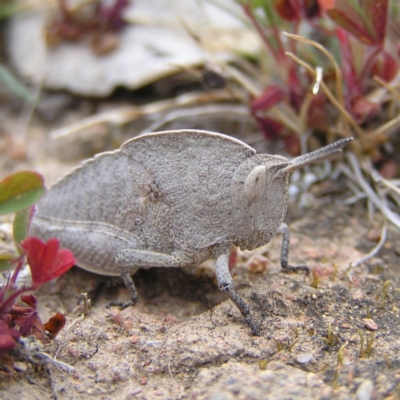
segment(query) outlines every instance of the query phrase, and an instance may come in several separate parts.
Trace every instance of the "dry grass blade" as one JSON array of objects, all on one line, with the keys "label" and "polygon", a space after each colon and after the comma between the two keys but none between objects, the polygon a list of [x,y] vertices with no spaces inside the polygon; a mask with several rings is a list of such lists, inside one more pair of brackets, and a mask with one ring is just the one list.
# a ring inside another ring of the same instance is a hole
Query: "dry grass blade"
[{"label": "dry grass blade", "polygon": [[336,77],[336,93],[338,101],[342,104],[344,104],[344,100],[342,86],[342,81],[343,79],[341,70],[335,59],[329,51],[325,47],[320,44],[316,42],[298,35],[291,34],[287,32],[283,32],[284,35],[290,38],[310,45],[320,50],[329,60],[332,64],[334,68]]},{"label": "dry grass blade", "polygon": [[[389,83],[385,81],[381,78],[379,76],[375,76],[372,78],[382,86],[392,95],[393,99],[400,103],[400,94],[399,92],[395,90],[394,86],[393,86]],[[394,78],[393,81],[396,86],[397,82]],[[400,73],[397,75],[400,76]]]},{"label": "dry grass blade", "polygon": [[[323,81],[321,81],[320,86],[324,93],[332,103],[339,111],[346,120],[353,128],[357,132],[358,136],[363,136],[364,132],[353,118],[344,107],[333,94]],[[302,60],[292,53],[286,52],[285,54],[291,58],[296,62],[301,65],[305,68],[315,77],[317,77],[317,72],[308,64]]]},{"label": "dry grass blade", "polygon": [[398,131],[394,129],[400,125],[400,115],[398,115],[398,116],[394,118],[383,124],[378,128],[366,135],[364,139],[365,142],[369,142],[372,140],[374,141],[372,142],[377,144],[381,142],[386,142],[387,138],[387,137],[390,133],[390,130],[393,134],[394,133]]},{"label": "dry grass blade", "polygon": [[[385,199],[379,197],[375,190],[371,186],[364,177],[359,164],[357,158],[354,153],[347,153],[347,158],[352,168],[353,175],[348,175],[348,177],[352,178],[357,185],[361,188],[371,203],[382,212],[382,213],[388,220],[390,222],[398,228],[400,229],[400,216],[389,208]],[[341,170],[346,173],[345,169]]]},{"label": "dry grass blade", "polygon": [[140,117],[154,114],[177,107],[191,105],[208,104],[212,102],[223,101],[232,101],[232,95],[222,90],[209,93],[200,92],[192,93],[187,93],[172,99],[163,100],[140,106],[135,106],[104,112],[81,120],[68,126],[50,132],[50,138],[58,138],[77,133],[84,129],[103,124],[111,124],[119,126],[127,123]]},{"label": "dry grass blade", "polygon": [[202,118],[213,115],[219,116],[223,115],[225,120],[229,120],[229,116],[235,117],[239,117],[245,120],[250,118],[247,106],[238,104],[208,104],[210,105],[192,107],[192,108],[175,109],[162,116],[152,123],[144,130],[139,133],[143,134],[156,131],[161,130],[163,125],[170,123],[181,118],[194,118],[202,117]]},{"label": "dry grass blade", "polygon": [[372,249],[370,253],[353,263],[351,264],[351,268],[357,267],[370,259],[378,253],[384,244],[386,240],[387,236],[387,221],[385,221],[382,227],[380,240],[379,241],[377,245]]}]

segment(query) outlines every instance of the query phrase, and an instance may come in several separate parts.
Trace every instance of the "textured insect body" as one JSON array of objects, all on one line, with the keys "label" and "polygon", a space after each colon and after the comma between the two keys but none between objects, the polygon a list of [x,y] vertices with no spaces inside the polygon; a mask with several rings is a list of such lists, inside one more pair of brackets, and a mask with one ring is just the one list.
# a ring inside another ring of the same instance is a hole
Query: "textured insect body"
[{"label": "textured insect body", "polygon": [[[227,257],[231,244],[245,249],[253,249],[268,243],[277,232],[286,215],[288,178],[291,171],[309,163],[323,159],[338,152],[348,140],[343,140],[290,162],[282,156],[257,154],[255,150],[240,141],[221,134],[203,131],[186,130],[155,133],[138,137],[127,142],[118,150],[101,154],[86,162],[53,186],[39,204],[31,225],[30,234],[45,239],[57,237],[63,247],[71,249],[82,268],[104,275],[121,275],[131,289],[133,298],[138,298],[134,286],[128,277],[139,268],[162,267],[181,267],[198,264],[210,258],[217,259],[217,277],[220,289],[226,291],[241,311],[255,335],[259,330],[251,318],[247,306],[234,290]],[[287,266],[288,243],[282,250],[283,257],[282,266]]]}]

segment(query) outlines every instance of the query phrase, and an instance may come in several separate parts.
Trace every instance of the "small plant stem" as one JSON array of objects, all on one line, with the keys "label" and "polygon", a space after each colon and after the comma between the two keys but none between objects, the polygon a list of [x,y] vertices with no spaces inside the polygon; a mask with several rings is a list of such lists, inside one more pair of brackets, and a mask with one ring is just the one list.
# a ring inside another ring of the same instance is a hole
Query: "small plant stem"
[{"label": "small plant stem", "polygon": [[277,40],[279,46],[279,50],[280,51],[276,52],[269,40],[266,34],[264,28],[260,24],[256,17],[255,17],[253,12],[251,8],[248,4],[244,4],[243,9],[245,13],[250,20],[257,31],[262,41],[272,56],[273,56],[277,63],[282,63],[284,53],[282,48],[282,44],[280,40],[279,33],[276,28],[276,26],[273,26],[274,34]]},{"label": "small plant stem", "polygon": [[257,31],[262,41],[266,47],[269,51],[274,57],[276,60],[276,56],[274,50],[271,45],[265,33],[263,28],[262,28],[257,20],[254,15],[249,5],[243,5],[243,9],[245,13]]},{"label": "small plant stem", "polygon": [[354,67],[353,56],[350,46],[350,42],[351,38],[342,28],[336,28],[337,37],[338,39],[342,57],[342,63],[344,74],[344,81],[349,93],[351,93],[352,96],[361,95],[362,93],[360,82]]},{"label": "small plant stem", "polygon": [[364,63],[363,69],[362,70],[359,76],[359,81],[362,82],[366,81],[367,78],[372,70],[373,64],[377,57],[382,51],[383,50],[381,45],[379,45],[373,50]]},{"label": "small plant stem", "polygon": [[280,30],[276,22],[275,13],[271,11],[271,6],[266,4],[264,7],[264,9],[266,16],[269,21],[272,28],[274,38],[275,38],[277,44],[278,50],[276,53],[276,58],[278,62],[282,62],[285,63],[285,56],[284,47],[281,38],[280,34]]},{"label": "small plant stem", "polygon": [[340,348],[338,351],[337,356],[337,364],[338,366],[342,366],[343,365],[344,351],[345,347],[347,346],[348,342],[346,341]]},{"label": "small plant stem", "polygon": [[18,296],[19,296],[24,292],[23,288],[21,288],[19,289],[8,297],[3,303],[0,307],[0,315],[4,314],[13,303],[14,303]]},{"label": "small plant stem", "polygon": [[276,107],[271,111],[271,114],[281,122],[288,128],[298,135],[299,136],[304,132],[301,128],[301,124],[300,124],[296,114],[294,113],[293,112],[291,108],[282,106],[282,108]]},{"label": "small plant stem", "polygon": [[228,74],[229,72],[230,77],[234,79],[249,92],[252,96],[257,97],[261,95],[263,91],[259,89],[261,88],[247,76],[239,70],[236,68],[230,65],[224,65],[224,69]]},{"label": "small plant stem", "polygon": [[361,332],[362,331],[358,329],[357,331],[360,337],[360,353],[359,351],[360,358],[363,358],[364,354],[364,342],[365,340]]},{"label": "small plant stem", "polygon": [[400,94],[396,89],[395,91],[395,86],[393,86],[393,83],[396,82],[396,78],[395,78],[389,83],[385,81],[381,78],[378,76],[375,75],[374,74],[373,79],[387,90],[392,95],[393,99],[400,103]]},{"label": "small plant stem", "polygon": [[[336,107],[341,113],[346,120],[347,120],[357,133],[360,136],[364,135],[364,132],[352,117],[343,106],[335,97],[323,81],[321,81],[320,85],[324,93],[328,98]],[[293,54],[288,52],[285,53],[299,64],[306,68],[315,78],[317,73],[311,66]]]},{"label": "small plant stem", "polygon": [[386,142],[387,138],[388,131],[393,129],[393,133],[397,132],[399,131],[394,130],[393,128],[397,127],[400,123],[400,115],[398,115],[398,116],[390,120],[365,136],[364,141],[367,143],[372,141],[370,140],[373,140],[375,146],[381,143],[382,143]]},{"label": "small plant stem", "polygon": [[385,308],[385,305],[387,296],[387,292],[388,286],[392,283],[390,282],[392,281],[388,280],[384,282],[382,292],[382,298],[381,296],[382,304],[382,308]]},{"label": "small plant stem", "polygon": [[25,287],[25,286],[12,293],[0,306],[0,316],[4,314],[6,312],[8,312],[8,310],[14,303],[17,298],[22,294],[29,291],[34,290],[34,288],[32,287]]},{"label": "small plant stem", "polygon": [[11,280],[10,282],[12,286],[14,286],[16,282],[18,275],[21,269],[24,264],[25,260],[25,255],[22,255],[15,260],[15,261],[17,264],[17,265],[12,275]]},{"label": "small plant stem", "polygon": [[310,105],[314,97],[314,96],[311,92],[307,91],[300,108],[299,115],[300,132],[305,132],[307,129],[307,118]]},{"label": "small plant stem", "polygon": [[339,66],[336,61],[332,55],[325,47],[318,43],[298,35],[295,35],[287,32],[283,32],[284,35],[290,38],[310,45],[316,48],[322,52],[329,60],[332,64],[334,68],[336,77],[336,94],[338,101],[342,104],[344,104],[344,99],[342,87],[343,76]]}]

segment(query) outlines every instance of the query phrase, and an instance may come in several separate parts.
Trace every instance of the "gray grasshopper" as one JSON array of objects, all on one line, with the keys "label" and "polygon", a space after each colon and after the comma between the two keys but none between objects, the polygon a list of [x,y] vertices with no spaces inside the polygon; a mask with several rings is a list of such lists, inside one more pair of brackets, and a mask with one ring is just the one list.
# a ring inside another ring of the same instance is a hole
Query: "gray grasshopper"
[{"label": "gray grasshopper", "polygon": [[290,161],[280,155],[260,154],[243,142],[222,134],[195,130],[183,130],[152,133],[129,140],[118,150],[100,154],[84,163],[53,186],[39,203],[31,224],[30,234],[46,240],[54,236],[60,240],[61,246],[72,250],[80,267],[99,274],[122,277],[131,293],[133,304],[139,299],[131,276],[138,268],[165,267],[183,267],[197,265],[208,259],[216,259],[216,273],[219,289],[227,293],[243,315],[253,334],[258,334],[259,330],[250,313],[248,306],[235,291],[228,265],[229,252],[232,245],[251,250],[267,244],[279,230],[283,233],[281,265],[285,269],[296,269],[288,264],[289,230],[283,222],[287,209],[288,178],[291,172],[306,165],[325,159],[341,151],[342,147],[352,139],[344,139]]}]

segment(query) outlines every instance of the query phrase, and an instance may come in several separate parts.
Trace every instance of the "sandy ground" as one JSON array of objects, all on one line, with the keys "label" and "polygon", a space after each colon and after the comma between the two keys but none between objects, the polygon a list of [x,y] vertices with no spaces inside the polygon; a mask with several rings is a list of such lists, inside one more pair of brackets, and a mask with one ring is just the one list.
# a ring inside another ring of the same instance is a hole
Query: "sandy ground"
[{"label": "sandy ground", "polygon": [[[314,206],[306,210],[291,204],[287,219],[292,231],[290,260],[292,264],[307,264],[315,274],[279,272],[280,237],[275,238],[270,244],[253,252],[240,252],[238,264],[232,271],[237,289],[247,302],[262,329],[259,337],[252,336],[235,306],[218,291],[212,265],[180,271],[165,269],[141,271],[134,278],[142,300],[137,305],[123,310],[105,308],[109,300],[127,300],[128,294],[122,285],[75,268],[57,281],[44,286],[38,294],[40,315],[43,321],[59,310],[67,315],[67,324],[56,339],[41,350],[68,366],[33,363],[16,354],[16,368],[12,374],[0,373],[0,397],[6,399],[50,399],[55,395],[60,399],[131,399],[335,399],[394,399],[400,397],[399,315],[400,285],[399,262],[399,232],[393,228],[381,252],[366,263],[350,270],[350,264],[369,252],[376,245],[382,221],[377,216],[370,222],[364,204],[343,207],[336,198],[316,198]],[[0,159],[3,176],[18,169],[33,168],[43,172],[50,183],[83,158],[103,147],[105,134],[97,141],[80,139],[79,145],[72,138],[69,146],[49,144],[46,135],[50,125],[33,122],[27,136],[15,127],[24,126],[24,121],[8,118],[3,121]],[[10,217],[2,219],[2,246],[7,246]],[[85,316],[82,292],[92,298],[92,307]],[[64,118],[74,119],[73,110]]]}]

